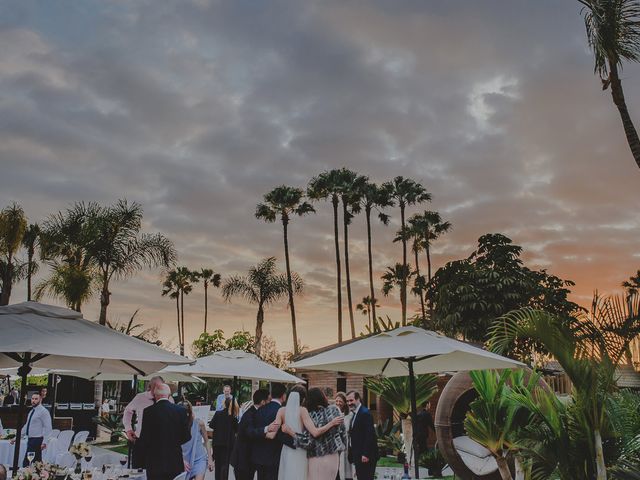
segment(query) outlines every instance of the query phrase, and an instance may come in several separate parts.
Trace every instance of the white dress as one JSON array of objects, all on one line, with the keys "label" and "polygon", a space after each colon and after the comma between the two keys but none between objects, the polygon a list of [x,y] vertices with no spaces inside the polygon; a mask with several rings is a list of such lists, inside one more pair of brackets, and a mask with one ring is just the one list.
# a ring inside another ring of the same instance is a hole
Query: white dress
[{"label": "white dress", "polygon": [[[306,480],[308,468],[307,451],[301,448],[293,449],[283,444],[278,474],[278,480]],[[285,409],[285,423],[291,427],[297,433],[303,433],[302,423],[300,416],[300,398],[298,392],[293,392],[289,395]]]}]

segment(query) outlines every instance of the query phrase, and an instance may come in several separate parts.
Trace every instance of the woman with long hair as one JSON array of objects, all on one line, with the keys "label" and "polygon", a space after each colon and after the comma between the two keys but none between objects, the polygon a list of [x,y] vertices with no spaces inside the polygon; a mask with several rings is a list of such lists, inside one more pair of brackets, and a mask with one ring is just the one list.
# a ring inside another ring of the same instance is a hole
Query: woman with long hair
[{"label": "woman with long hair", "polygon": [[234,443],[237,426],[237,417],[239,409],[237,402],[232,402],[232,398],[226,398],[222,410],[215,412],[214,416],[209,425],[213,431],[213,454],[215,469],[215,480],[228,480],[229,466],[230,458]]},{"label": "woman with long hair", "polygon": [[282,425],[282,431],[290,435],[296,439],[296,445],[307,450],[308,464],[307,480],[335,480],[339,465],[339,452],[346,450],[346,434],[343,415],[335,405],[329,405],[327,398],[319,388],[312,388],[307,392],[306,407],[300,407],[300,418],[306,430],[303,434],[294,431],[289,424]]},{"label": "woman with long hair", "polygon": [[347,447],[344,451],[340,452],[339,469],[339,476],[337,480],[353,480],[353,467],[348,459],[348,442],[349,430],[353,414],[350,410],[347,403],[346,394],[342,392],[338,392],[335,396],[334,401],[335,406],[341,411],[344,416],[344,423],[346,431],[347,439],[346,445]]},{"label": "woman with long hair", "polygon": [[204,480],[207,468],[212,472],[213,466],[212,456],[205,425],[203,421],[194,417],[193,409],[191,403],[187,401],[179,403],[186,409],[191,429],[191,439],[182,446],[183,458],[187,471],[186,480],[194,479],[197,480]]}]

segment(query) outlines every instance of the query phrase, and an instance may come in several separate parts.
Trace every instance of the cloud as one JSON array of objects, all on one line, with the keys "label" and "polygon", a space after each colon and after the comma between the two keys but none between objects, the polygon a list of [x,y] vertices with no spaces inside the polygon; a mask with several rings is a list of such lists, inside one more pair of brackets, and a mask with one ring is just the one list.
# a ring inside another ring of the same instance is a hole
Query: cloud
[{"label": "cloud", "polygon": [[[586,303],[593,290],[612,291],[637,268],[638,174],[625,142],[617,112],[594,76],[578,7],[570,3],[493,0],[479,3],[454,0],[442,3],[407,0],[276,2],[229,1],[151,2],[89,2],[66,5],[63,17],[45,1],[23,1],[18,8],[2,8],[0,31],[0,205],[18,200],[36,222],[79,199],[109,203],[123,197],[143,203],[147,230],[161,231],[175,241],[182,263],[193,268],[209,266],[226,275],[241,274],[264,257],[276,256],[283,268],[282,226],[255,220],[254,209],[264,193],[280,183],[304,187],[309,179],[323,170],[347,166],[381,182],[400,174],[420,181],[433,193],[434,203],[410,208],[409,215],[421,209],[440,210],[454,228],[434,249],[434,266],[470,254],[480,234],[502,231],[524,247],[527,263],[576,281],[575,297]],[[292,266],[306,279],[306,293],[296,302],[302,342],[316,347],[335,340],[335,262],[330,204],[320,202],[315,215],[294,219],[290,227]],[[124,319],[140,306],[145,323],[160,325],[162,337],[175,343],[174,303],[160,296],[160,272],[146,272],[114,285],[111,315]],[[213,327],[254,329],[255,308],[238,300],[226,304],[214,289],[210,309]],[[354,300],[368,295],[366,241],[363,217],[357,217],[350,228]],[[400,220],[393,210],[389,228],[374,222],[375,277],[401,258],[400,245],[391,243]],[[291,347],[289,316],[285,301],[268,311],[265,329],[285,349]],[[198,335],[202,313],[202,292],[197,288],[188,298],[188,339]],[[633,115],[640,89],[637,65],[625,66],[623,82]],[[398,316],[397,298],[380,296],[382,315]],[[97,315],[96,298],[86,308],[87,317]],[[22,286],[16,289],[14,301],[25,294]],[[356,313],[359,331],[366,319]]]}]

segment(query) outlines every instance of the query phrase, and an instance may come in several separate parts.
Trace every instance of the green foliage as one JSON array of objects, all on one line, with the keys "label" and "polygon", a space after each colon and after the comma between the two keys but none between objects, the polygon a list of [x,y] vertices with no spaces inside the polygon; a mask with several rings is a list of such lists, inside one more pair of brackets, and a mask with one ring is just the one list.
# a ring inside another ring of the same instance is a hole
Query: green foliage
[{"label": "green foliage", "polygon": [[145,328],[143,323],[134,323],[135,319],[139,312],[137,308],[126,324],[117,322],[111,322],[107,321],[107,326],[112,329],[158,346],[162,345],[162,341],[158,339],[158,327]]},{"label": "green foliage", "polygon": [[106,416],[97,416],[92,418],[93,422],[100,426],[104,428],[110,433],[111,439],[111,443],[114,443],[122,439],[123,440],[127,438],[124,432],[124,427],[121,414],[113,414],[113,413]]},{"label": "green foliage", "polygon": [[635,275],[632,276],[627,280],[622,283],[622,285],[625,289],[627,293],[627,300],[634,296],[637,296],[640,291],[640,270],[638,270]]},{"label": "green foliage", "polygon": [[27,228],[27,221],[23,209],[15,203],[4,208],[0,213],[0,305],[8,305],[13,284],[24,276],[25,272],[25,265],[20,262],[17,262],[15,257],[20,247]]},{"label": "green foliage", "polygon": [[442,477],[442,471],[447,464],[446,460],[444,458],[438,448],[430,448],[425,452],[421,454],[419,462],[420,466],[427,468],[429,472],[430,477]]},{"label": "green foliage", "polygon": [[[380,396],[393,407],[402,418],[406,418],[411,412],[409,381],[409,377],[395,377],[391,378],[383,377],[372,377],[365,379],[365,385],[368,390]],[[437,391],[437,376],[429,374],[424,375],[418,375],[415,377],[416,399],[417,406],[429,400]]]},{"label": "green foliage", "polygon": [[[495,318],[513,310],[526,306],[543,309],[566,318],[580,309],[578,305],[568,300],[569,288],[573,283],[548,274],[545,270],[534,271],[524,266],[520,256],[523,250],[502,234],[487,234],[478,239],[478,248],[467,259],[450,262],[437,271],[429,287],[429,295],[435,305],[435,323],[437,329],[450,336],[461,336],[467,340],[484,341],[487,330]],[[521,347],[521,351],[530,351],[530,346]]]},{"label": "green foliage", "polygon": [[404,447],[403,441],[400,435],[401,431],[401,421],[394,423],[389,419],[386,419],[383,423],[378,423],[375,427],[377,443],[382,457],[391,454],[395,456],[402,452]]}]

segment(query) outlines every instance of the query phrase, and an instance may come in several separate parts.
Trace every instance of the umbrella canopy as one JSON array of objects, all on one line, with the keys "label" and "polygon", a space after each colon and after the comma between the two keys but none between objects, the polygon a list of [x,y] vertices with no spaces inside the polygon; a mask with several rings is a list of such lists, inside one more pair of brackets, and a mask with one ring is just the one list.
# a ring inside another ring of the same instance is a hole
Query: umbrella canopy
[{"label": "umbrella canopy", "polygon": [[[121,374],[113,374],[103,373],[93,374],[89,372],[59,372],[59,374],[73,376],[90,380],[115,381],[129,381],[132,379],[131,375]],[[165,382],[197,383],[206,383],[201,379],[195,376],[179,373],[165,373],[156,372],[145,376],[139,376],[137,380],[149,380],[155,376],[161,376]]]},{"label": "umbrella canopy", "polygon": [[379,375],[390,377],[409,376],[409,359],[413,359],[413,372],[419,374],[474,370],[517,368],[524,364],[434,332],[411,326],[407,326],[361,339],[303,359],[292,363],[290,367],[321,370],[342,371],[372,376]]},{"label": "umbrella canopy", "polygon": [[[321,370],[341,371],[373,376],[382,375],[389,377],[409,376],[409,382],[413,429],[417,431],[416,422],[417,407],[416,402],[415,375],[420,374],[459,371],[516,368],[525,365],[519,362],[444,336],[434,332],[411,326],[406,326],[354,341],[300,360],[291,364],[291,367]],[[414,437],[412,453],[408,457],[420,458]],[[419,479],[419,469],[418,462],[414,461],[415,471],[415,478]]]},{"label": "umbrella canopy", "polygon": [[192,361],[151,344],[82,318],[82,314],[65,308],[32,302],[0,307],[0,367],[22,366],[25,353],[31,358],[30,364],[42,368],[77,370],[80,366],[83,371],[143,375],[158,371],[170,364],[187,364]]},{"label": "umbrella canopy", "polygon": [[255,380],[263,380],[287,383],[303,383],[304,381],[261,360],[256,355],[238,350],[216,352],[209,356],[199,358],[191,365],[169,366],[158,373],[162,375],[172,373],[181,373],[200,377],[231,378]]}]

